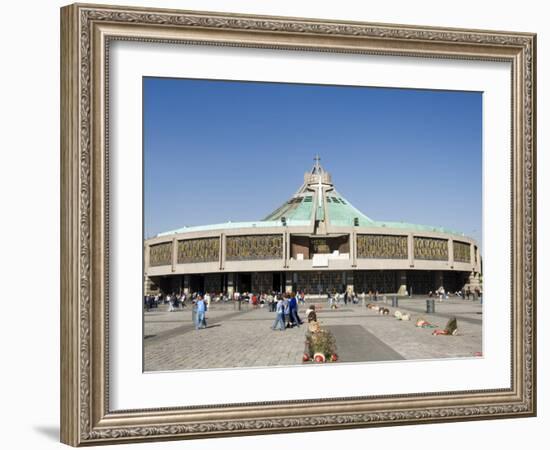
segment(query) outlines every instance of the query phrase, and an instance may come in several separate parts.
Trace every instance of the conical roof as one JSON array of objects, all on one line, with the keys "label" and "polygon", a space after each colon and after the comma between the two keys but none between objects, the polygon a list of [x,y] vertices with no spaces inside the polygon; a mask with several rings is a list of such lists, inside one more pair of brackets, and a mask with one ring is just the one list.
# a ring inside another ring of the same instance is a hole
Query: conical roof
[{"label": "conical roof", "polygon": [[371,226],[374,222],[356,208],[340,194],[334,188],[331,175],[320,165],[320,157],[316,156],[313,168],[304,174],[304,181],[302,185],[294,195],[282,205],[263,219],[265,221],[275,221],[284,219],[289,224],[298,221],[312,221],[329,223],[334,226],[352,226],[358,221],[360,226]]},{"label": "conical roof", "polygon": [[312,233],[318,233],[322,234],[333,231],[338,232],[337,228],[357,226],[361,227],[398,229],[412,231],[433,231],[461,235],[465,235],[456,231],[438,227],[400,222],[385,222],[372,220],[356,208],[335,189],[331,175],[320,165],[320,157],[316,155],[314,165],[310,171],[305,173],[303,183],[293,196],[278,208],[261,220],[250,222],[229,222],[214,224],[185,227],[157,234],[159,236],[181,233],[230,229],[261,228],[289,226],[293,227],[310,228]]}]

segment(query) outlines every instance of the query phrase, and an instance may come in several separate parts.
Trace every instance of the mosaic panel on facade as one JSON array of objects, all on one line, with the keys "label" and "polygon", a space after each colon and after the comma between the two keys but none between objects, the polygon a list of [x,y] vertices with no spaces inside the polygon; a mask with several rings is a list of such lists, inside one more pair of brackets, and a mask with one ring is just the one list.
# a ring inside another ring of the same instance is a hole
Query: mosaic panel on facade
[{"label": "mosaic panel on facade", "polygon": [[408,240],[407,236],[384,235],[357,235],[357,258],[400,259],[408,259]]},{"label": "mosaic panel on facade", "polygon": [[226,239],[226,260],[231,261],[260,260],[282,259],[283,255],[283,236],[279,234],[273,234],[271,235],[239,236],[228,236]]},{"label": "mosaic panel on facade", "polygon": [[172,242],[167,242],[150,246],[149,251],[149,265],[152,266],[172,265]]},{"label": "mosaic panel on facade", "polygon": [[453,253],[454,261],[460,262],[464,262],[469,263],[471,260],[470,248],[470,244],[465,243],[457,241],[453,241]]},{"label": "mosaic panel on facade", "polygon": [[414,237],[414,258],[421,260],[429,260],[448,261],[448,241],[444,239],[418,237]]},{"label": "mosaic panel on facade", "polygon": [[194,263],[215,262],[219,260],[220,243],[218,237],[211,238],[203,238],[178,241],[178,264]]},{"label": "mosaic panel on facade", "polygon": [[311,245],[312,253],[317,254],[326,254],[330,253],[330,247],[326,239],[320,238],[312,238],[311,241]]}]

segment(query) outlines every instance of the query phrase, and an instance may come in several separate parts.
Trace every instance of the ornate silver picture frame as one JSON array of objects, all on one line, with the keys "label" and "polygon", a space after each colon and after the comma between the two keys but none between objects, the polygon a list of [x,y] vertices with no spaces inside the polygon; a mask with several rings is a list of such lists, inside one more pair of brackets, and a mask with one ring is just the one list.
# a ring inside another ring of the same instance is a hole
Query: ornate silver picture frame
[{"label": "ornate silver picture frame", "polygon": [[[174,439],[183,439],[395,425],[535,416],[536,412],[536,113],[536,35],[528,33],[441,28],[232,14],[75,4],[61,10],[61,442],[74,446]],[[504,388],[329,398],[294,399],[211,405],[189,405],[149,409],[115,410],[110,406],[109,361],[109,261],[109,188],[111,181],[109,171],[109,68],[110,46],[116,41],[128,41],[301,51],[412,57],[420,60],[437,59],[508,62],[511,67],[511,149],[502,148],[503,156],[511,155],[511,315],[510,387]]]}]

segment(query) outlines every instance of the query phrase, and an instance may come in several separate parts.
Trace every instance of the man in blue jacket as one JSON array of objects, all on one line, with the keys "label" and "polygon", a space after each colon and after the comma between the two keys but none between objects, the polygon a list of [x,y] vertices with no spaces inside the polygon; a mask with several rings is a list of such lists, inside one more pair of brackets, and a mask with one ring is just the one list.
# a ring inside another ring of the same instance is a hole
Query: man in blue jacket
[{"label": "man in blue jacket", "polygon": [[197,311],[196,322],[195,327],[197,330],[201,328],[206,328],[205,311],[206,313],[207,308],[206,303],[201,295],[200,297],[199,295],[196,305],[196,313]]},{"label": "man in blue jacket", "polygon": [[272,327],[271,326],[272,330],[276,330],[278,325],[280,325],[280,331],[285,331],[284,310],[283,300],[282,299],[278,299],[275,308],[276,315],[276,319]]},{"label": "man in blue jacket", "polygon": [[302,322],[301,321],[298,315],[298,307],[296,297],[293,293],[289,301],[290,317],[290,321],[292,322],[292,326],[300,326]]}]

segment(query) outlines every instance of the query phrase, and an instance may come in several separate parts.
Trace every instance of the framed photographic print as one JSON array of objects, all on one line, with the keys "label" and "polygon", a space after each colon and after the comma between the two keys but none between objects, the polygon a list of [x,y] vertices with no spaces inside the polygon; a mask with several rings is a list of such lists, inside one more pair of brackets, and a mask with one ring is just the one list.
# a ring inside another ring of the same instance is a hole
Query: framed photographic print
[{"label": "framed photographic print", "polygon": [[528,416],[536,415],[535,202],[535,34],[456,29],[77,4],[61,9],[62,313],[61,441],[74,446],[168,439],[178,439]]}]

